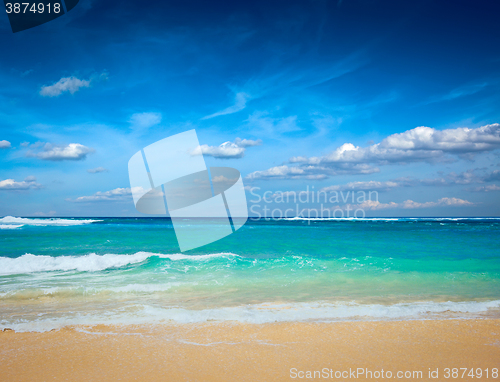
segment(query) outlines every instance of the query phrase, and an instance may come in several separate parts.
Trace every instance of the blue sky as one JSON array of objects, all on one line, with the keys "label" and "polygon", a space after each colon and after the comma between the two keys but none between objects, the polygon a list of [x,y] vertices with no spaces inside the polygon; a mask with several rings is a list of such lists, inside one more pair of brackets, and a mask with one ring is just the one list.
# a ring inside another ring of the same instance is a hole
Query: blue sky
[{"label": "blue sky", "polygon": [[[208,165],[235,167],[243,174],[249,201],[266,192],[273,208],[286,207],[275,200],[281,193],[325,190],[329,193],[377,191],[377,200],[349,202],[353,208],[362,208],[368,216],[500,216],[500,48],[499,5],[487,1],[450,3],[385,1],[292,1],[212,2],[192,1],[136,2],[82,1],[69,14],[33,29],[12,34],[6,14],[0,18],[0,201],[0,216],[138,216],[130,195],[127,164],[131,156],[145,145],[195,127]],[[345,208],[342,201],[324,208]],[[309,201],[303,208],[318,207]]]}]

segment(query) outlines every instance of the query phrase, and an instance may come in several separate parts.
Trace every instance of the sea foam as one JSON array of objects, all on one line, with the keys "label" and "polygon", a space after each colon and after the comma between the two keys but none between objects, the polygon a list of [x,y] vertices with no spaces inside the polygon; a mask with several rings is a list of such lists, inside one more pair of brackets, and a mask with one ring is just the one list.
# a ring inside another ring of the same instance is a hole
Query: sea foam
[{"label": "sea foam", "polygon": [[10,228],[17,228],[24,225],[43,226],[75,226],[80,225],[89,224],[102,221],[103,220],[85,219],[72,219],[50,218],[45,219],[29,218],[23,218],[17,217],[7,216],[0,219],[0,225],[5,226],[10,226]]},{"label": "sea foam", "polygon": [[137,305],[137,309],[132,312],[125,312],[121,309],[104,313],[91,312],[87,311],[74,314],[55,317],[41,316],[30,321],[24,319],[0,320],[0,329],[7,328],[22,332],[30,331],[35,332],[42,332],[74,325],[134,325],[179,323],[183,324],[190,323],[236,322],[255,324],[262,324],[278,322],[327,322],[369,320],[404,320],[434,318],[476,318],[481,314],[500,307],[500,300],[480,302],[476,301],[454,302],[426,302],[402,303],[390,305],[372,304],[342,303],[337,304],[317,302],[288,304],[260,304],[197,310],[178,307],[162,307],[147,305]]},{"label": "sea foam", "polygon": [[21,227],[25,225],[23,224],[10,225],[8,224],[0,224],[0,229],[16,229]]},{"label": "sea foam", "polygon": [[221,253],[202,255],[166,254],[161,254],[146,252],[138,252],[132,255],[118,254],[110,254],[98,255],[94,253],[82,256],[61,256],[57,257],[41,255],[26,254],[16,258],[0,257],[0,275],[5,275],[24,274],[37,272],[58,271],[83,271],[90,272],[101,271],[107,269],[123,267],[128,265],[140,263],[151,257],[156,257],[169,259],[173,261],[184,260],[190,260],[201,261],[219,257],[232,257],[239,256],[231,253]]}]

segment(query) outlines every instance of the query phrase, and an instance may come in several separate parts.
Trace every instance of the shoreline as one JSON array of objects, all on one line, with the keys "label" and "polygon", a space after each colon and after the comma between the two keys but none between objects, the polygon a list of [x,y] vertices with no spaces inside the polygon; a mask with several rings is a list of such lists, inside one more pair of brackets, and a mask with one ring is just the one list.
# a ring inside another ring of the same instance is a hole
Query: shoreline
[{"label": "shoreline", "polygon": [[[421,377],[402,378],[412,380],[445,380],[445,368],[464,368],[484,371],[500,367],[500,319],[487,318],[483,319],[434,319],[394,321],[350,321],[326,323],[296,322],[253,324],[214,322],[199,324],[170,324],[114,326],[74,326],[48,332],[0,332],[0,356],[2,360],[1,381],[53,380],[90,381],[142,380],[149,381],[224,381],[228,380],[251,381],[327,380],[336,381],[353,379],[352,375],[334,373],[356,369],[374,372],[389,371],[394,374],[399,371],[422,372]],[[358,374],[356,380],[379,380],[376,375],[371,378]],[[428,376],[437,369],[438,379]],[[448,379],[474,380],[468,377]]]}]

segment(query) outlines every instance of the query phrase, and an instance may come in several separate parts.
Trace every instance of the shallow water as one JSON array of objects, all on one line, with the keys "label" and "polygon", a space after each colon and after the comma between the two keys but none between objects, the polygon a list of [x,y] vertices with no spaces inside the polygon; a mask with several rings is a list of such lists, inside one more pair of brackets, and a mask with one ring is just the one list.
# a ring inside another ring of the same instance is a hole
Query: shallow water
[{"label": "shallow water", "polygon": [[[204,322],[210,320],[235,320],[245,322],[262,322],[307,320],[404,319],[424,318],[437,315],[469,318],[497,313],[500,307],[500,219],[468,219],[458,218],[333,220],[299,219],[250,221],[237,232],[219,241],[185,253],[180,253],[170,219],[161,218],[43,219],[8,218],[0,219],[0,326],[20,330],[48,330],[66,325],[104,323]],[[203,224],[220,224],[214,219]],[[187,219],[185,224],[197,224]]]}]

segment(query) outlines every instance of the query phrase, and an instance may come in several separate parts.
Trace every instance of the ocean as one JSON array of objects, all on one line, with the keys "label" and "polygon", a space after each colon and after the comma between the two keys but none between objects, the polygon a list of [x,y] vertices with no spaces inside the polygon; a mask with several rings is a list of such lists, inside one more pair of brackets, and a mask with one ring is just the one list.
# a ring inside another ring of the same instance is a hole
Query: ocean
[{"label": "ocean", "polygon": [[[217,242],[181,254],[169,218],[26,218],[0,217],[0,329],[9,328],[18,331],[46,331],[72,325],[186,323],[217,321],[236,321],[250,323],[293,321],[398,320],[437,318],[500,317],[500,218],[432,218],[312,219],[250,220],[238,231]],[[219,225],[215,219],[205,223]]]}]

